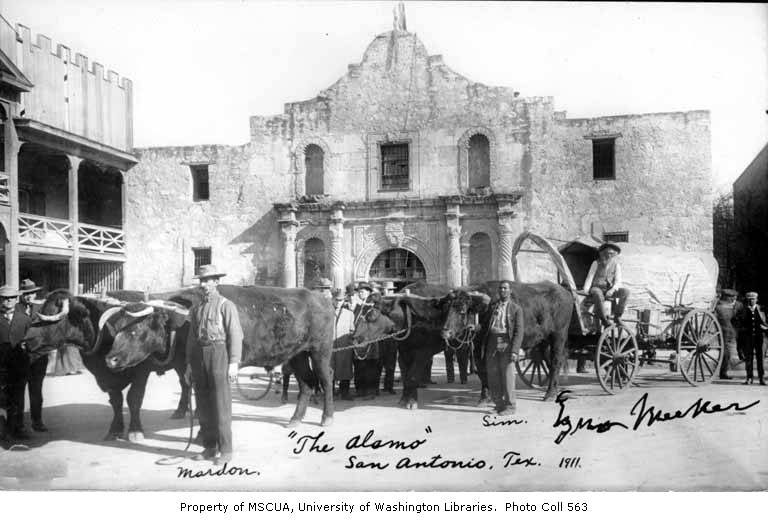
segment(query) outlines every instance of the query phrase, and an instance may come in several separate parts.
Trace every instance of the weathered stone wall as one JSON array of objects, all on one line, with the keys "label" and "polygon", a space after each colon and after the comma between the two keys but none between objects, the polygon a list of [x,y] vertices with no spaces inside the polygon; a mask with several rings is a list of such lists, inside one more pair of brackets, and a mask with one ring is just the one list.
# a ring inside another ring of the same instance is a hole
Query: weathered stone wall
[{"label": "weathered stone wall", "polygon": [[[630,243],[672,246],[683,250],[712,252],[712,200],[709,114],[705,111],[603,117],[592,119],[542,119],[542,135],[531,133],[533,165],[532,169],[530,223],[533,228],[543,227],[554,238],[567,239],[591,232],[599,236],[604,232],[628,231]],[[621,134],[615,141],[616,180],[594,180],[592,166],[592,141],[584,136]],[[550,154],[541,155],[533,148],[544,143]]]},{"label": "weathered stone wall", "polygon": [[[164,289],[193,283],[194,261],[192,247],[212,247],[212,262],[228,273],[227,282],[238,284],[277,284],[282,270],[279,264],[281,244],[272,202],[289,198],[291,177],[285,174],[286,166],[274,165],[269,145],[254,144],[240,147],[204,146],[135,150],[141,162],[125,175],[126,205],[125,228],[128,260],[125,267],[126,287]],[[194,202],[192,198],[192,181],[189,163],[209,163],[210,200]]]}]

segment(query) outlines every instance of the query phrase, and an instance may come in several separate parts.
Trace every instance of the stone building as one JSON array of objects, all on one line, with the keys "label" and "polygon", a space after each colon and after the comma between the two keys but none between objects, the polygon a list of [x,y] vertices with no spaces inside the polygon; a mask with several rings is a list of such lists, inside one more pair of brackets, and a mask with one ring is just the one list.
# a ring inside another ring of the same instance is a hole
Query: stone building
[{"label": "stone building", "polygon": [[227,271],[230,283],[303,286],[319,275],[329,276],[338,288],[354,280],[393,280],[398,286],[418,279],[455,285],[511,276],[512,241],[526,229],[563,244],[586,234],[616,241],[663,245],[689,251],[712,252],[710,125],[708,111],[613,116],[573,120],[554,110],[553,98],[521,96],[512,88],[481,85],[451,70],[440,55],[430,55],[416,35],[398,23],[394,29],[374,37],[359,63],[350,64],[345,76],[310,100],[287,103],[279,116],[250,118],[250,141],[242,146],[210,145],[137,149],[138,164],[126,177],[126,283],[128,287],[161,289],[190,284],[198,265],[212,261]]},{"label": "stone building", "polygon": [[765,270],[768,265],[768,145],[767,143],[733,184],[733,206],[735,231],[733,238],[736,288],[742,292],[757,291],[761,296],[761,302],[765,303],[768,296],[768,275]]},{"label": "stone building", "polygon": [[19,25],[15,28],[0,16],[0,118],[2,122],[0,172],[0,244],[3,264],[2,279],[16,286],[20,278],[29,277],[47,289],[67,287],[73,291],[122,288],[125,252],[122,174],[137,162],[132,153],[132,83],[111,70],[105,77],[103,66],[95,62],[88,67],[88,58],[59,44],[53,53],[50,38],[39,34],[34,43],[29,28]]}]

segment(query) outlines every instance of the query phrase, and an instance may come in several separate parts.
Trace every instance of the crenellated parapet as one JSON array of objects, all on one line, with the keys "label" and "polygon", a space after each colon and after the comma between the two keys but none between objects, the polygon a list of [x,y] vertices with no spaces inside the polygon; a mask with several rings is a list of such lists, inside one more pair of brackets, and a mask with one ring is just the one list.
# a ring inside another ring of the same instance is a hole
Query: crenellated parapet
[{"label": "crenellated parapet", "polygon": [[30,28],[18,23],[13,35],[9,31],[9,24],[3,19],[0,25],[0,46],[17,65],[35,87],[22,95],[20,112],[16,116],[25,119],[33,120],[126,152],[131,150],[133,145],[133,101],[132,82],[111,70],[105,71],[103,66],[97,62],[89,63],[89,58],[79,53],[73,54],[66,45],[58,44],[54,52],[51,39],[39,33],[33,40]]}]

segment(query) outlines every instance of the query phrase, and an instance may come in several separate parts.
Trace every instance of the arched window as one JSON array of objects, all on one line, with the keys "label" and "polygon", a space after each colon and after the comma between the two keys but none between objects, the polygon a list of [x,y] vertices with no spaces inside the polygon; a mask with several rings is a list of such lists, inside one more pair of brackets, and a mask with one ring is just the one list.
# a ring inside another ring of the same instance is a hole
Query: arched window
[{"label": "arched window", "polygon": [[475,134],[469,139],[468,150],[468,176],[469,188],[476,188],[490,186],[490,146],[488,138],[481,134]]},{"label": "arched window", "polygon": [[470,240],[469,263],[469,284],[478,284],[495,279],[492,276],[492,266],[491,262],[492,258],[491,243],[489,236],[485,233],[479,232],[471,236]]},{"label": "arched window", "polygon": [[409,283],[426,278],[426,272],[420,259],[413,253],[404,249],[390,249],[382,252],[376,257],[371,266],[369,274],[369,278],[374,281],[394,281],[397,289]]},{"label": "arched window", "polygon": [[314,281],[321,277],[327,277],[325,269],[325,246],[322,240],[315,238],[308,239],[304,246],[304,272],[303,277],[304,283],[304,287],[312,288]]},{"label": "arched window", "polygon": [[322,195],[324,192],[324,153],[321,147],[315,144],[310,144],[305,149],[305,195]]}]

